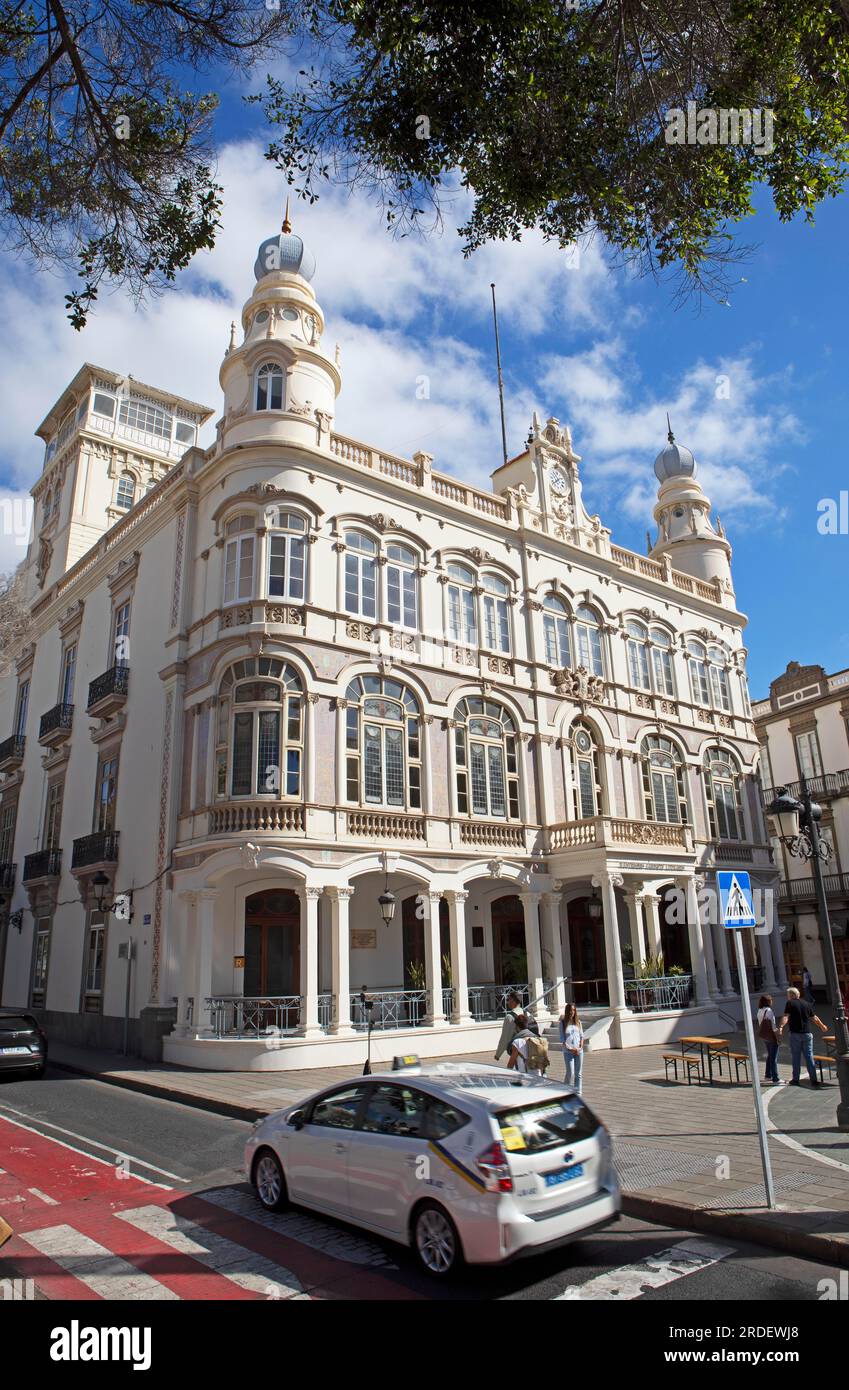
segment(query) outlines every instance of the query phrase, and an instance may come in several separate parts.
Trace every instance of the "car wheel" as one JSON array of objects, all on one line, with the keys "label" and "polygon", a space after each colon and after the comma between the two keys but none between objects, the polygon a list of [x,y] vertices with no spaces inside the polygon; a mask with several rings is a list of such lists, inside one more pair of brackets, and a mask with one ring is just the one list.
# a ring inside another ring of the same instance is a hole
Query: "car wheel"
[{"label": "car wheel", "polygon": [[271,1211],[282,1211],[288,1204],[288,1197],[285,1179],[279,1160],[271,1149],[262,1149],[254,1163],[253,1182],[258,1198],[265,1209]]},{"label": "car wheel", "polygon": [[461,1266],[463,1260],[461,1243],[455,1225],[444,1209],[435,1203],[428,1202],[419,1207],[414,1217],[412,1234],[414,1251],[421,1266],[428,1274],[446,1279]]}]

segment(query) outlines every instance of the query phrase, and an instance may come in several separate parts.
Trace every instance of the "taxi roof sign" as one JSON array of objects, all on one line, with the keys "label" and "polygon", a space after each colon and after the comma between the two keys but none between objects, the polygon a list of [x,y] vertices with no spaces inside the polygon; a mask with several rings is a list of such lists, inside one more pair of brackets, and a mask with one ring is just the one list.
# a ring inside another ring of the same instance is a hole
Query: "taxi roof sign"
[{"label": "taxi roof sign", "polygon": [[727,929],[753,928],[758,924],[755,915],[749,872],[740,870],[717,872],[722,925]]},{"label": "taxi roof sign", "polygon": [[392,1071],[420,1070],[421,1064],[419,1056],[410,1054],[394,1056],[392,1064]]}]

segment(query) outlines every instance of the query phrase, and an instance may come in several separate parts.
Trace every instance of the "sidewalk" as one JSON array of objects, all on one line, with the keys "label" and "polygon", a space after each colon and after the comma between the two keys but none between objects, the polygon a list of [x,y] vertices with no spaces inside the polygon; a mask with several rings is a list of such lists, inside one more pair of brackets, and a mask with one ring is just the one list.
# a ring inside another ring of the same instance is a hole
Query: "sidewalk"
[{"label": "sidewalk", "polygon": [[[587,1054],[584,1070],[584,1096],[612,1131],[628,1215],[758,1242],[849,1268],[849,1135],[835,1129],[838,1088],[834,1081],[815,1091],[804,1085],[766,1091],[770,1149],[778,1210],[766,1210],[750,1085],[666,1083],[662,1053],[677,1048],[667,1045]],[[206,1073],[54,1044],[50,1062],[58,1068],[248,1121],[295,1102],[320,1088],[361,1074],[361,1066],[328,1068],[294,1073]],[[562,1056],[554,1050],[550,1077],[564,1077]],[[742,1035],[730,1035],[731,1050],[746,1050]],[[493,1061],[487,1054],[453,1060]],[[789,1066],[781,1064],[781,1075],[789,1078]]]}]

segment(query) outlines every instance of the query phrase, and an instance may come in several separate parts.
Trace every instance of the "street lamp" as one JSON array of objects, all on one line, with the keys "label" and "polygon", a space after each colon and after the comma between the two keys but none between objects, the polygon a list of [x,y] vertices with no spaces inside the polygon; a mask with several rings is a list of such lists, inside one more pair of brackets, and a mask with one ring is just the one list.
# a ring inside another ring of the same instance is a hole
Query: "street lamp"
[{"label": "street lamp", "polygon": [[597,921],[603,916],[603,908],[602,903],[594,889],[592,897],[588,900],[586,909],[588,917],[593,921]]},{"label": "street lamp", "polygon": [[[22,931],[23,910],[22,908],[10,914],[8,918],[9,925],[14,926],[20,934]],[[4,896],[0,896],[0,913],[7,903],[7,899]]]},{"label": "street lamp", "polygon": [[821,840],[818,827],[822,814],[821,806],[812,801],[804,776],[801,782],[801,801],[794,798],[785,787],[776,788],[776,797],[767,812],[778,822],[780,838],[791,854],[811,863],[817,899],[818,920],[828,991],[834,1011],[836,1066],[840,1095],[837,1111],[837,1123],[840,1130],[849,1130],[849,1031],[843,999],[838,980],[833,938],[827,904],[822,865],[830,856],[830,846]]},{"label": "street lamp", "polygon": [[387,875],[384,890],[379,896],[378,903],[383,921],[386,926],[390,926],[394,917],[396,905],[396,899],[393,893],[389,890],[388,883],[388,873]]}]

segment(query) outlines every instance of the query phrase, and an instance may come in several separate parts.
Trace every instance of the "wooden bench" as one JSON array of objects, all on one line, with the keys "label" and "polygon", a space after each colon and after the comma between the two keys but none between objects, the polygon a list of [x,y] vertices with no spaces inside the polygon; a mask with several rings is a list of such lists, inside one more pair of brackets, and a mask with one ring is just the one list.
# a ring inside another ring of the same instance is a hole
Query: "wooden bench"
[{"label": "wooden bench", "polygon": [[820,1084],[824,1084],[824,1079],[823,1072],[824,1066],[828,1068],[829,1080],[835,1074],[835,1060],[833,1056],[819,1055],[814,1054],[813,1060],[819,1071],[820,1079]]},{"label": "wooden bench", "polygon": [[688,1084],[692,1084],[693,1073],[701,1086],[703,1079],[700,1060],[697,1056],[690,1057],[681,1055],[677,1053],[666,1053],[662,1055],[665,1064],[666,1080],[669,1081],[669,1069],[672,1064],[676,1083],[678,1079],[678,1065],[681,1064],[687,1077]]},{"label": "wooden bench", "polygon": [[734,1061],[735,1073],[735,1080],[739,1085],[740,1079],[740,1070],[742,1066],[744,1074],[744,1079],[748,1084],[749,1078],[749,1073],[748,1068],[750,1059],[747,1053],[733,1052],[729,1052],[725,1055],[729,1058],[729,1071],[731,1061]]}]

